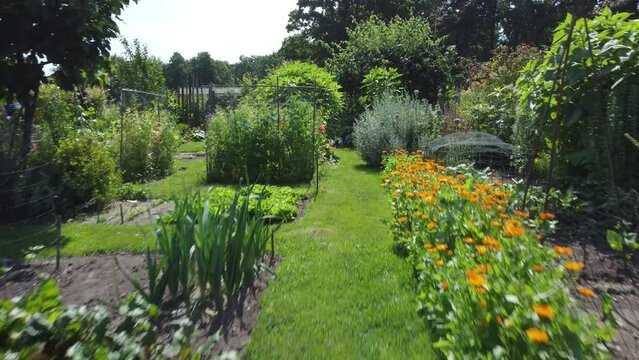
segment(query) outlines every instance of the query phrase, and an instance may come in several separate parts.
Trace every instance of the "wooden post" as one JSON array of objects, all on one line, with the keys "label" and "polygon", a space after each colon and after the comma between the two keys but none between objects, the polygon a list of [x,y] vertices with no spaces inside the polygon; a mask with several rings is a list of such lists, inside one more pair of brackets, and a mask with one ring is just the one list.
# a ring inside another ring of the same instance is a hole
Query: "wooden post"
[{"label": "wooden post", "polygon": [[60,267],[61,247],[61,217],[62,216],[58,215],[55,217],[56,235],[56,266],[55,270],[58,271]]},{"label": "wooden post", "polygon": [[124,224],[124,220],[123,207],[121,202],[120,205],[120,211],[121,225]]}]

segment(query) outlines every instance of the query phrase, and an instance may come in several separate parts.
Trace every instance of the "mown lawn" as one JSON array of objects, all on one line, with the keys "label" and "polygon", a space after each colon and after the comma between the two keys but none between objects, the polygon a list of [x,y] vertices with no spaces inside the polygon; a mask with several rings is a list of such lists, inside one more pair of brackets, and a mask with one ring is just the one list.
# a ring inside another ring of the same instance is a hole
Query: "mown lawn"
[{"label": "mown lawn", "polygon": [[410,265],[392,251],[393,242],[387,222],[391,219],[390,208],[380,186],[381,178],[377,169],[368,169],[353,151],[337,150],[340,164],[327,169],[320,196],[310,204],[304,217],[299,222],[286,225],[277,237],[277,251],[285,258],[277,271],[275,280],[263,295],[258,322],[247,350],[248,357],[255,359],[328,359],[375,358],[398,359],[434,357],[426,326],[417,313]]},{"label": "mown lawn", "polygon": [[[61,230],[61,256],[80,256],[98,254],[127,253],[143,253],[149,244],[154,241],[153,226],[90,224],[63,224]],[[5,257],[19,258],[30,252],[29,248],[35,246],[45,246],[42,250],[37,252],[37,257],[51,257],[55,255],[55,228],[42,225],[30,225],[26,226],[0,226],[0,258]]]},{"label": "mown lawn", "polygon": [[186,142],[178,147],[178,153],[195,153],[204,152],[206,151],[206,147],[205,142]]}]

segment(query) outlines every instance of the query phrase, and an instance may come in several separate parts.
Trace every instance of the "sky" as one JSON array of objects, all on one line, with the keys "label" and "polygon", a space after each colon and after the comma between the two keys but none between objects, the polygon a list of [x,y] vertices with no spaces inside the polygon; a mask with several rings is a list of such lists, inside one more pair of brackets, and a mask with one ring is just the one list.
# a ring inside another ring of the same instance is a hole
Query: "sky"
[{"label": "sky", "polygon": [[[199,52],[208,51],[214,59],[227,61],[233,63],[239,60],[240,55],[266,55],[278,50],[287,34],[286,27],[288,15],[296,6],[296,0],[141,0],[136,4],[132,2],[121,14],[119,24],[120,34],[130,41],[136,38],[148,46],[149,54],[158,57],[166,63],[175,51],[179,52],[187,59],[195,56]],[[122,54],[123,50],[119,40],[112,40],[112,54]]]}]

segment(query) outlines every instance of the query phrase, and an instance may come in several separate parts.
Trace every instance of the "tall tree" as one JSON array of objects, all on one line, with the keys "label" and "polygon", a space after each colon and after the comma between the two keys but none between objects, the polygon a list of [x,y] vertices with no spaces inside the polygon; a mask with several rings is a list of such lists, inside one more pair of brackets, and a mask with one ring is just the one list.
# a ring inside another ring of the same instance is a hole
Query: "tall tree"
[{"label": "tall tree", "polygon": [[116,21],[124,7],[129,4],[131,0],[44,0],[38,1],[4,0],[0,6],[0,36],[3,40],[0,44],[0,97],[18,100],[24,107],[23,137],[20,153],[20,163],[24,166],[31,147],[33,121],[40,84],[48,80],[43,69],[48,65],[53,66],[55,78],[63,88],[70,89],[99,74],[99,70],[106,66],[110,50],[110,39],[115,38],[119,31]]},{"label": "tall tree", "polygon": [[231,85],[235,83],[235,78],[231,67],[229,63],[225,61],[217,60],[213,60],[212,66],[213,68],[213,75],[212,84],[219,85]]},{"label": "tall tree", "polygon": [[176,89],[183,86],[186,86],[188,77],[187,72],[187,63],[184,57],[178,52],[174,52],[170,59],[169,58],[169,63],[164,66],[164,76],[166,80],[166,84],[169,89]]},{"label": "tall tree", "polygon": [[211,56],[208,52],[199,52],[197,56],[189,60],[190,75],[194,80],[200,84],[209,84],[213,82],[214,77],[213,60]]},{"label": "tall tree", "polygon": [[313,60],[321,63],[331,55],[330,49],[326,45],[335,44],[347,39],[347,31],[354,22],[362,21],[368,19],[371,15],[375,15],[384,20],[389,20],[397,16],[406,17],[411,13],[413,1],[399,0],[361,0],[357,1],[349,0],[298,0],[296,9],[289,14],[289,22],[286,29],[290,32],[298,32],[308,39],[313,51]]},{"label": "tall tree", "polygon": [[160,59],[149,55],[146,45],[140,43],[138,39],[134,39],[131,44],[124,39],[121,39],[125,51],[123,59],[120,57],[114,58],[115,76],[113,87],[126,88],[143,91],[159,93],[165,91],[165,81],[163,71],[164,65]]},{"label": "tall tree", "polygon": [[268,75],[270,71],[282,64],[281,58],[276,52],[275,54],[256,56],[240,56],[239,62],[233,65],[233,70],[236,80],[239,81],[246,77],[254,79],[263,79]]}]

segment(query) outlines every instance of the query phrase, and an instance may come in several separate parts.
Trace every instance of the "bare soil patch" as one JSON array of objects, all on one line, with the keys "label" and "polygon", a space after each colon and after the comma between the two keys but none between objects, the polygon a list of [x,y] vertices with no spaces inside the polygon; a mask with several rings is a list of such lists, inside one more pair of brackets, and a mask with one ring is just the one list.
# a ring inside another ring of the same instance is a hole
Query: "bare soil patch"
[{"label": "bare soil patch", "polygon": [[206,157],[206,153],[202,152],[187,152],[185,153],[179,153],[175,155],[175,159],[180,160],[204,160]]},{"label": "bare soil patch", "polygon": [[[558,215],[559,224],[556,233],[548,240],[552,243],[573,248],[575,258],[585,263],[586,266],[579,280],[580,285],[592,288],[598,293],[606,291],[612,296],[614,303],[614,316],[618,323],[617,334],[610,347],[615,358],[622,359],[635,359],[639,351],[639,298],[639,262],[637,258],[639,254],[635,254],[634,262],[626,263],[623,256],[610,249],[606,239],[605,230],[615,225],[604,220],[584,213],[572,213]],[[585,307],[594,314],[602,314],[601,298],[585,299]]]},{"label": "bare soil patch", "polygon": [[[67,305],[110,305],[113,316],[117,315],[115,309],[135,290],[115,264],[114,256],[91,256],[83,257],[62,258],[59,272],[55,270],[55,260],[41,260],[9,264],[13,268],[0,281],[0,299],[9,299],[34,290],[42,274],[50,274],[58,283],[62,302]],[[274,278],[272,272],[278,265],[281,259],[277,256],[273,259],[264,257],[269,269],[262,270],[251,287],[243,289],[238,297],[228,302],[223,312],[204,311],[198,319],[195,332],[192,338],[192,343],[195,348],[204,343],[208,337],[221,331],[221,338],[214,349],[215,353],[228,352],[240,354],[249,342],[252,330],[257,322],[259,296]],[[144,257],[136,255],[117,255],[117,259],[122,267],[144,284],[148,282]],[[168,309],[162,323],[170,323],[174,314],[185,313],[184,309]],[[168,334],[161,333],[165,338]]]},{"label": "bare soil patch", "polygon": [[126,201],[115,201],[99,211],[86,214],[68,221],[70,223],[114,224],[142,225],[155,224],[161,216],[172,213],[175,207],[173,202],[160,200],[146,201],[128,200]]}]

